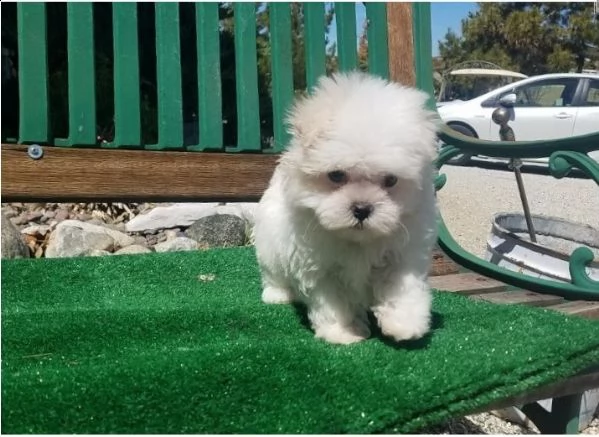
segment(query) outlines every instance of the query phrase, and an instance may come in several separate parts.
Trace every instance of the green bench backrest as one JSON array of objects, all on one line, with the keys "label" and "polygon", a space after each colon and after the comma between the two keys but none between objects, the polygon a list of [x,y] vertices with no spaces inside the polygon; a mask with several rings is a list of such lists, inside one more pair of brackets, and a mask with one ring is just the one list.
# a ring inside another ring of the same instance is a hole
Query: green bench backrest
[{"label": "green bench backrest", "polygon": [[[197,119],[199,135],[197,144],[184,146],[183,109],[184,90],[182,86],[180,23],[180,5],[176,3],[155,3],[156,92],[157,96],[157,140],[155,144],[143,144],[140,89],[140,50],[150,42],[138,40],[138,5],[134,3],[113,3],[112,18],[114,101],[114,138],[110,143],[98,144],[96,115],[97,95],[94,37],[94,5],[90,3],[67,3],[68,103],[68,137],[54,138],[51,127],[48,58],[51,51],[58,49],[48,44],[47,4],[41,3],[19,3],[17,7],[20,105],[19,142],[74,147],[137,148],[164,150],[259,152],[264,149],[261,142],[256,45],[256,7],[255,3],[234,3],[234,29],[237,120],[237,145],[224,144],[219,33],[219,3],[195,3],[197,66]],[[294,97],[291,33],[292,29],[290,2],[266,4],[270,15],[271,86],[273,135],[273,151],[280,151],[289,139],[284,126],[284,113]],[[304,3],[305,81],[309,89],[325,71],[325,3]],[[368,71],[388,78],[389,64],[386,3],[366,3],[368,47]],[[417,85],[430,92],[432,87],[432,71],[430,25],[430,4],[417,2],[413,7]],[[355,3],[334,3],[336,18],[338,67],[342,72],[358,67]]]}]

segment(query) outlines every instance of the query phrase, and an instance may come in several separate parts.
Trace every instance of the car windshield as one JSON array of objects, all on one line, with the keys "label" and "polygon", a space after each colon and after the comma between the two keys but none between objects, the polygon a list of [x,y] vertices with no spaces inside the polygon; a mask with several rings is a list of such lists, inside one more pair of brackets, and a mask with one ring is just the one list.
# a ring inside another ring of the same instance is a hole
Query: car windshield
[{"label": "car windshield", "polygon": [[447,102],[455,100],[460,100],[465,101],[473,99],[510,83],[520,80],[520,78],[499,76],[451,76],[447,75],[445,79],[445,88],[442,95],[438,96],[438,102]]}]

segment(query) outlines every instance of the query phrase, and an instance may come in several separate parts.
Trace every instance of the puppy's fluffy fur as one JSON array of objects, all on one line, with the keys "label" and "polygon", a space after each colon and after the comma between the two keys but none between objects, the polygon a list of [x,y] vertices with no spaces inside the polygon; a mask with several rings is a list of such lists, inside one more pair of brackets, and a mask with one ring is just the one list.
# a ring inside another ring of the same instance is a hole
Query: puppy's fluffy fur
[{"label": "puppy's fluffy fur", "polygon": [[432,247],[436,238],[436,207],[433,184],[432,162],[436,154],[435,137],[436,126],[432,112],[425,110],[426,93],[361,73],[351,73],[322,78],[311,96],[297,102],[288,119],[292,135],[290,146],[282,156],[270,183],[259,204],[255,217],[254,238],[263,284],[262,300],[267,303],[303,302],[307,306],[309,319],[316,336],[332,343],[351,343],[370,337],[367,312],[373,312],[383,333],[398,341],[423,337],[429,329],[431,297],[427,279]]}]

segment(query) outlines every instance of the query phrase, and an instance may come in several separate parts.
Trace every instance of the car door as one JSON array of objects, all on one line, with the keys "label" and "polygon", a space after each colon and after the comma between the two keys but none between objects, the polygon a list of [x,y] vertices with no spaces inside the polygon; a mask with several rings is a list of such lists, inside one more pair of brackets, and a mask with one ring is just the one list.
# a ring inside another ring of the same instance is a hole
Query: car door
[{"label": "car door", "polygon": [[[580,95],[578,106],[578,112],[574,127],[574,135],[583,135],[599,131],[599,78],[597,79],[587,79],[583,91]],[[599,162],[599,151],[589,151],[589,156],[596,161]]]},{"label": "car door", "polygon": [[564,77],[562,78],[549,78],[526,84],[514,89],[517,99],[512,111],[511,120],[509,124],[513,129],[517,141],[523,141],[562,138],[572,136],[578,109],[573,103],[579,86],[580,79],[573,77]]},{"label": "car door", "polygon": [[599,131],[599,78],[597,79],[586,79],[585,84],[579,98],[577,106],[578,111],[574,126],[573,135],[581,135]]}]

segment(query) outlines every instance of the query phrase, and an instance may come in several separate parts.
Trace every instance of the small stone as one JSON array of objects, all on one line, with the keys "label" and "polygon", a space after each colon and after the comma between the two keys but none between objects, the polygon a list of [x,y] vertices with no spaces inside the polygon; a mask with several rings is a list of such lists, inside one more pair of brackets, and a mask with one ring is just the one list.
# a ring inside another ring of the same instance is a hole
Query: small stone
[{"label": "small stone", "polygon": [[89,224],[100,226],[104,226],[107,224],[101,220],[96,218],[92,218],[92,219],[87,221],[88,225]]},{"label": "small stone", "polygon": [[166,241],[156,244],[154,248],[156,252],[166,252],[181,251],[196,250],[198,247],[198,243],[190,238],[182,237],[178,237],[172,240]]},{"label": "small stone", "polygon": [[10,259],[17,258],[30,258],[30,253],[29,249],[25,243],[21,234],[15,226],[10,220],[6,218],[4,214],[1,214],[1,258],[6,258]]},{"label": "small stone", "polygon": [[235,215],[222,214],[209,216],[202,218],[189,227],[185,233],[188,237],[193,239],[200,243],[200,246],[209,248],[216,247],[226,247],[243,246],[246,242],[246,229],[247,225],[246,221]]},{"label": "small stone", "polygon": [[43,213],[40,211],[29,211],[31,212],[27,213],[27,220],[28,222],[32,222],[37,220],[43,216]]},{"label": "small stone", "polygon": [[158,237],[155,235],[148,235],[145,237],[146,241],[146,245],[149,246],[153,246],[157,244],[158,242]]},{"label": "small stone", "polygon": [[59,222],[61,222],[68,219],[69,217],[69,211],[62,209],[61,209],[57,211],[54,218]]},{"label": "small stone", "polygon": [[28,214],[27,212],[23,212],[16,217],[11,218],[10,220],[13,224],[17,226],[25,224],[28,222],[27,218]]},{"label": "small stone", "polygon": [[50,231],[51,227],[48,225],[33,225],[25,228],[21,230],[22,235],[23,234],[34,235],[34,236],[40,234],[38,235],[44,236]]},{"label": "small stone", "polygon": [[89,221],[93,219],[94,218],[90,215],[86,213],[80,213],[76,215],[77,219],[77,220],[84,221]]},{"label": "small stone", "polygon": [[90,254],[94,250],[103,250],[110,251],[117,247],[123,247],[128,246],[134,243],[133,238],[125,234],[103,226],[99,226],[86,222],[82,222],[74,220],[65,220],[59,224],[49,238],[48,245],[46,251],[46,257],[51,258],[81,256]]},{"label": "small stone", "polygon": [[148,245],[148,241],[145,237],[136,235],[137,236],[133,236],[134,244],[134,245],[138,245],[146,247]]},{"label": "small stone", "polygon": [[151,253],[152,251],[146,247],[141,245],[135,245],[128,246],[121,249],[120,249],[113,254],[118,255],[125,255],[138,254]]},{"label": "small stone", "polygon": [[14,217],[18,216],[18,212],[13,209],[9,207],[2,209],[2,212],[6,218],[10,219]]},{"label": "small stone", "polygon": [[245,220],[249,223],[253,223],[254,212],[258,203],[253,203],[178,203],[167,206],[158,206],[148,211],[138,215],[127,223],[127,231],[132,232],[136,232],[163,229],[171,229],[177,227],[188,227],[198,220],[204,217],[216,214],[226,215],[235,215]]},{"label": "small stone", "polygon": [[111,252],[110,252],[106,250],[94,249],[89,254],[89,256],[106,256],[111,255]]},{"label": "small stone", "polygon": [[165,237],[166,235],[166,240],[169,241],[174,239],[178,237],[179,235],[179,231],[177,230],[171,230],[169,229],[164,232]]},{"label": "small stone", "polygon": [[156,235],[157,239],[157,242],[160,243],[166,241],[167,241],[168,238],[166,234],[167,233],[161,232]]},{"label": "small stone", "polygon": [[56,216],[56,212],[52,210],[48,210],[44,213],[44,217],[46,217],[48,219],[54,218]]}]

